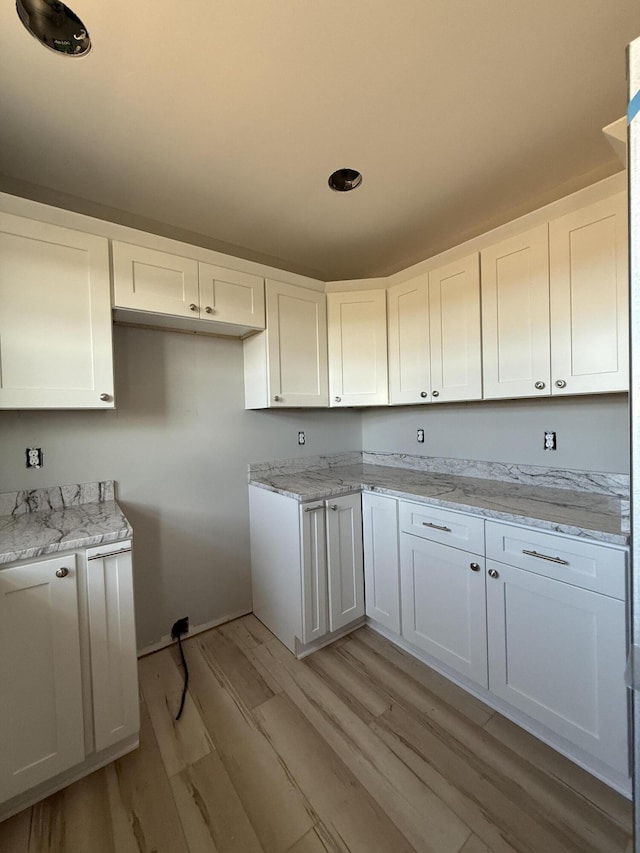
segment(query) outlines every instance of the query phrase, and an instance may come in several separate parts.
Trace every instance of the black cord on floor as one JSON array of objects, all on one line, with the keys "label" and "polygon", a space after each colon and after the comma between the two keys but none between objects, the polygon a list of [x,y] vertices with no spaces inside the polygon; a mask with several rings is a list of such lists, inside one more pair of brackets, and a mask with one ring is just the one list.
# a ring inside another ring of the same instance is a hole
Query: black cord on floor
[{"label": "black cord on floor", "polygon": [[178,721],[182,715],[184,707],[189,680],[189,672],[181,641],[181,635],[178,633],[178,642],[182,663],[184,670],[184,683],[179,710],[175,719]]}]

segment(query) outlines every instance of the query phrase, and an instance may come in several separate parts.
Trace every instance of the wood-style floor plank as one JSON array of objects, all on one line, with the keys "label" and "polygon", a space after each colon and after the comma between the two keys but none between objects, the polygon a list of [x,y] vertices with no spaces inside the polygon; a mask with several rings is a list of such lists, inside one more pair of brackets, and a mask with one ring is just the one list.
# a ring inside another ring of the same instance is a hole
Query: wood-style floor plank
[{"label": "wood-style floor plank", "polygon": [[190,694],[181,721],[173,722],[182,686],[182,670],[176,647],[140,661],[142,716],[141,748],[0,825],[0,853],[264,853],[410,853],[632,853],[632,806],[616,793],[371,630],[365,628],[298,662],[252,614],[183,642],[191,673]]},{"label": "wood-style floor plank", "polygon": [[[439,703],[447,706],[478,725],[482,726],[490,719],[494,712],[488,706],[399,648],[371,629],[364,627],[349,636],[338,651],[351,662],[354,667],[359,667],[369,678],[378,665],[385,663],[407,676],[424,690],[426,695],[437,697]],[[378,682],[374,675],[373,680]]]},{"label": "wood-style floor plank", "polygon": [[263,849],[220,758],[211,753],[173,777],[170,781],[180,817],[189,848],[192,853],[262,853]]},{"label": "wood-style floor plank", "polygon": [[365,723],[350,710],[303,661],[299,661],[277,640],[258,649],[265,662],[270,657],[270,664],[285,692],[379,804],[384,802],[384,807],[390,817],[416,850],[438,853],[457,853],[470,834],[469,828],[377,737]]},{"label": "wood-style floor plank", "polygon": [[141,688],[152,723],[167,775],[171,777],[202,758],[212,750],[211,740],[191,697],[187,694],[183,711],[179,722],[175,718],[180,705],[182,689],[182,674],[177,668],[169,650],[165,649],[141,659],[139,663],[139,675]]},{"label": "wood-style floor plank", "polygon": [[149,851],[156,853],[189,853],[169,782],[147,710],[143,702],[141,706],[140,748],[121,758],[106,768],[107,784],[116,853],[139,853]]},{"label": "wood-style floor plank", "polygon": [[32,807],[29,853],[75,853],[86,850],[95,853],[116,853],[110,819],[108,795],[105,770],[100,769]]},{"label": "wood-style floor plank", "polygon": [[295,778],[314,808],[337,849],[352,852],[360,851],[374,853],[410,853],[413,849],[395,826],[364,788],[287,696],[280,695],[263,704],[255,711],[256,717],[290,775]]},{"label": "wood-style floor plank", "polygon": [[554,782],[570,788],[584,798],[589,808],[595,807],[601,811],[603,815],[614,820],[626,831],[633,821],[633,810],[632,803],[584,770],[497,712],[484,727],[487,732],[549,777]]},{"label": "wood-style floor plank", "polygon": [[209,660],[204,658],[200,644],[191,643],[189,649],[188,665],[191,671],[192,692],[199,710],[220,757],[266,853],[283,853],[311,829],[317,823],[317,816],[301,792],[295,780],[289,775],[271,746],[256,725],[248,710],[240,704],[214,676]]},{"label": "wood-style floor plank", "polygon": [[266,701],[274,695],[272,691],[240,647],[231,640],[220,630],[205,633],[198,643],[202,653],[219,680],[242,705],[250,709]]}]

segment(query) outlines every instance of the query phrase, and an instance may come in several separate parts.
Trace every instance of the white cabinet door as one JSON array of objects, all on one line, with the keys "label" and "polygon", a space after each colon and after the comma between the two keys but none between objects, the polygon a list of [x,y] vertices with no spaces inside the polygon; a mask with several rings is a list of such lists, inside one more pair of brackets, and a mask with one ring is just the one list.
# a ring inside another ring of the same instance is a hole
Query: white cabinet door
[{"label": "white cabinet door", "polygon": [[329,620],[329,630],[333,632],[364,615],[364,584],[361,498],[359,493],[327,501],[327,544]]},{"label": "white cabinet door", "polygon": [[302,641],[305,645],[326,635],[328,628],[328,596],[325,509],[324,502],[300,506],[301,547],[302,557]]},{"label": "white cabinet door", "polygon": [[386,404],[388,400],[387,375],[386,291],[382,290],[327,293],[329,369],[329,393],[331,406],[357,406]]},{"label": "white cabinet door", "polygon": [[199,316],[203,319],[251,327],[261,329],[265,329],[265,311],[264,282],[263,277],[199,262],[198,266],[199,288]]},{"label": "white cabinet door", "polygon": [[139,707],[131,550],[131,542],[111,544],[87,550],[87,584],[95,749],[100,751],[136,733],[139,729]]},{"label": "white cabinet door", "polygon": [[85,759],[76,566],[74,554],[0,570],[0,803],[43,782]]},{"label": "white cabinet door", "polygon": [[387,293],[388,307],[389,385],[389,404],[426,403],[430,400],[429,300],[428,277],[424,275],[389,288]]},{"label": "white cabinet door", "polygon": [[104,238],[0,212],[0,408],[113,408],[114,393],[108,243]]},{"label": "white cabinet door", "polygon": [[628,304],[627,221],[626,198],[624,192],[552,221],[550,227],[552,394],[568,394],[604,392],[628,390]]},{"label": "white cabinet door", "polygon": [[432,400],[438,402],[481,399],[482,393],[481,342],[479,264],[477,253],[429,272],[429,299]]},{"label": "white cabinet door", "polygon": [[267,295],[267,318],[268,406],[328,406],[327,330],[326,297],[323,293],[269,280],[266,285]]},{"label": "white cabinet door", "polygon": [[112,242],[114,286],[114,307],[179,316],[199,317],[198,262],[192,259],[117,241]]},{"label": "white cabinet door", "polygon": [[625,605],[622,601],[546,577],[492,561],[489,570],[498,574],[487,579],[489,671],[491,691],[552,731],[626,775],[628,771],[627,719],[627,693],[624,680],[626,653]]},{"label": "white cabinet door", "polygon": [[485,398],[548,396],[551,392],[550,385],[549,259],[547,223],[538,227],[483,250],[481,254],[482,329],[483,385]]},{"label": "white cabinet door", "polygon": [[399,564],[398,519],[398,501],[394,498],[366,492],[362,496],[364,568],[366,615],[375,620],[396,634],[400,634],[400,587]]},{"label": "white cabinet door", "polygon": [[483,687],[487,688],[486,604],[484,570],[484,558],[476,555],[407,534],[401,533],[402,636],[408,641]]}]

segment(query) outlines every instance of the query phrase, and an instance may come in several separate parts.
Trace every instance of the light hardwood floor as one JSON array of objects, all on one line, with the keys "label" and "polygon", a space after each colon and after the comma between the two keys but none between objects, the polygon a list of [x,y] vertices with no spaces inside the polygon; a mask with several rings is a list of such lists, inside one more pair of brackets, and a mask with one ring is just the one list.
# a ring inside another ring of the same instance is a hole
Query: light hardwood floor
[{"label": "light hardwood floor", "polygon": [[142,729],[140,749],[0,825],[1,853],[290,853],[401,853],[408,851],[444,853],[630,853],[631,805],[581,770],[366,627],[299,662],[251,615],[190,639],[184,643],[191,675],[190,690],[182,720],[174,722],[183,681],[176,648],[167,649],[140,660]]}]

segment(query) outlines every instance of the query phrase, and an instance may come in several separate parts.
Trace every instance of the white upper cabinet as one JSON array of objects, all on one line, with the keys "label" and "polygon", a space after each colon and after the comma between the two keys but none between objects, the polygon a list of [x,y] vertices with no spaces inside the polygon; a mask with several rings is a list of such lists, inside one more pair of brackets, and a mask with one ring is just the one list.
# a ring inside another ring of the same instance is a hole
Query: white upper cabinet
[{"label": "white upper cabinet", "polygon": [[530,396],[549,396],[550,389],[549,257],[548,240],[548,227],[547,223],[481,251],[483,386],[485,398],[496,398]]},{"label": "white upper cabinet", "polygon": [[329,370],[329,394],[331,406],[361,406],[386,404],[388,399],[386,291],[382,289],[350,292],[334,292],[327,295]]},{"label": "white upper cabinet", "polygon": [[41,408],[113,408],[114,394],[108,244],[106,238],[0,212],[0,409]]},{"label": "white upper cabinet", "polygon": [[178,317],[188,317],[207,321],[213,325],[220,323],[263,329],[265,324],[264,305],[264,283],[262,277],[197,261],[190,258],[113,240],[114,307]]},{"label": "white upper cabinet", "polygon": [[429,271],[429,301],[431,368],[431,399],[440,402],[480,399],[482,395],[479,264],[477,254],[473,254],[435,270]]},{"label": "white upper cabinet", "polygon": [[324,293],[270,280],[266,281],[266,331],[248,338],[244,342],[245,408],[288,407],[316,407],[328,405],[327,337],[326,298]]},{"label": "white upper cabinet", "polygon": [[389,404],[429,403],[431,388],[429,338],[429,292],[428,277],[424,275],[391,287],[387,292],[388,310],[389,384]]},{"label": "white upper cabinet", "polygon": [[554,394],[570,394],[621,391],[628,390],[628,308],[627,215],[625,194],[621,193],[553,221],[549,225],[550,245],[552,364],[551,376]]},{"label": "white upper cabinet", "polygon": [[200,301],[199,307],[200,313],[206,319],[262,329],[265,327],[265,304],[263,279],[257,276],[200,262],[198,266]]}]

